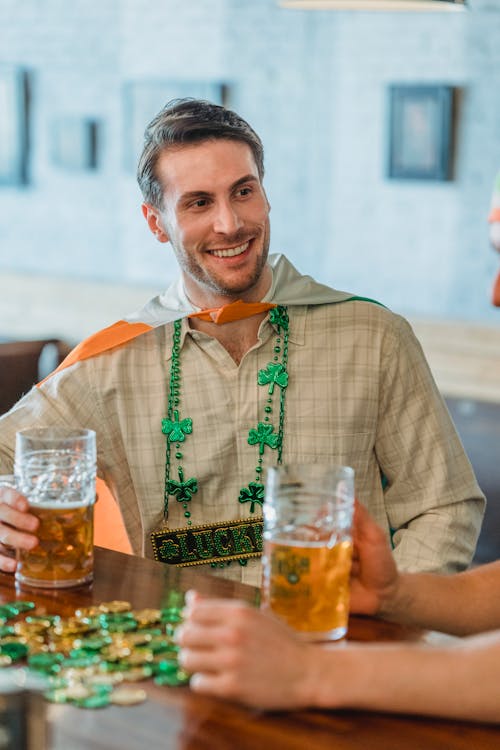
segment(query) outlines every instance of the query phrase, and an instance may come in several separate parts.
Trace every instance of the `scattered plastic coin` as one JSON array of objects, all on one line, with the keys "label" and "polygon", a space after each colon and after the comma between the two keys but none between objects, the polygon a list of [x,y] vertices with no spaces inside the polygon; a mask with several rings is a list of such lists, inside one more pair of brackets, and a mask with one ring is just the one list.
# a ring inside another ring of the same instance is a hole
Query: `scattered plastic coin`
[{"label": "scattered plastic coin", "polygon": [[146,690],[141,689],[121,687],[116,689],[115,689],[111,695],[111,702],[116,705],[125,706],[135,705],[144,702],[147,697]]},{"label": "scattered plastic coin", "polygon": [[92,709],[103,708],[109,706],[111,701],[110,694],[106,694],[94,694],[82,699],[78,700],[72,701],[72,705],[82,708]]},{"label": "scattered plastic coin", "polygon": [[21,642],[17,642],[13,641],[11,642],[3,642],[0,646],[0,655],[6,655],[11,658],[12,662],[17,662],[26,657],[28,653],[28,646]]},{"label": "scattered plastic coin", "polygon": [[179,666],[177,658],[178,647],[174,641],[176,624],[182,620],[181,607],[169,606],[163,609],[145,608],[135,611],[128,602],[117,600],[78,609],[69,617],[35,612],[32,602],[8,602],[0,605],[0,667],[8,667],[25,659],[31,679],[44,679],[44,696],[49,702],[74,705],[81,708],[98,709],[112,704],[124,706],[145,702],[148,694],[141,688],[124,685],[154,678],[157,685],[176,686],[185,685],[189,677]]}]

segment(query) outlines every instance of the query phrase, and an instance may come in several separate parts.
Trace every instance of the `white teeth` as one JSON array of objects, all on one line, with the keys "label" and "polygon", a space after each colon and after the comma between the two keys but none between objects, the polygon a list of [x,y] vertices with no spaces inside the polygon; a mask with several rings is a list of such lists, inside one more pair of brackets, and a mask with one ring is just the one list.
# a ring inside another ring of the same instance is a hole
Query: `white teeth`
[{"label": "white teeth", "polygon": [[228,257],[233,257],[238,255],[244,252],[248,248],[249,242],[244,243],[244,244],[237,247],[228,249],[220,250],[212,250],[211,253],[217,257],[221,258]]}]

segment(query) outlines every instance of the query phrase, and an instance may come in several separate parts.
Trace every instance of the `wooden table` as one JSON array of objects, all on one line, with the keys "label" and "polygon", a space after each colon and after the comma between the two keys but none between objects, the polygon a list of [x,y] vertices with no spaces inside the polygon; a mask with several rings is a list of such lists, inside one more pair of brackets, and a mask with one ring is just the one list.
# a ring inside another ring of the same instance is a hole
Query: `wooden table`
[{"label": "wooden table", "polygon": [[[139,684],[147,689],[148,701],[133,707],[109,707],[97,710],[85,710],[63,705],[48,705],[51,728],[51,750],[226,750],[372,750],[497,750],[500,746],[500,729],[489,725],[351,711],[310,710],[267,713],[242,708],[228,702],[197,696],[186,687],[179,688],[159,687],[150,680]],[[48,613],[70,614],[77,606],[117,599],[129,600],[135,608],[164,606],[172,589],[183,591],[195,587],[204,594],[242,598],[251,602],[256,601],[257,589],[204,574],[191,568],[179,569],[97,547],[94,584],[78,589],[55,592],[15,589],[11,575],[0,574],[0,602],[29,598]],[[369,618],[351,618],[349,638],[355,640],[418,640],[429,635]]]}]

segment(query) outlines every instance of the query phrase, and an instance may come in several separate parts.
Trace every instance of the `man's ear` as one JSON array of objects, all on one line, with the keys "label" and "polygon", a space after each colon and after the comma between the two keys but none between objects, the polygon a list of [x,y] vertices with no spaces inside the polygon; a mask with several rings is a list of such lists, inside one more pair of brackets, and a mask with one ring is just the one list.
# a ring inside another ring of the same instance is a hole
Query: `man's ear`
[{"label": "man's ear", "polygon": [[149,228],[159,242],[165,243],[169,242],[169,238],[164,228],[160,213],[158,210],[149,204],[143,203],[141,208]]}]

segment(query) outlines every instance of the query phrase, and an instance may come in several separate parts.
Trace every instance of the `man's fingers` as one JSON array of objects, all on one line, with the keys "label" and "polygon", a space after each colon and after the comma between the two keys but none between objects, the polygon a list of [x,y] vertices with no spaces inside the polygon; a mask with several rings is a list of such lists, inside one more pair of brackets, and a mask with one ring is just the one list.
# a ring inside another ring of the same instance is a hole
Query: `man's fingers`
[{"label": "man's fingers", "polygon": [[0,524],[0,542],[8,548],[30,550],[37,546],[38,542],[37,537],[32,534],[25,533],[6,524]]},{"label": "man's fingers", "polygon": [[23,512],[28,511],[29,507],[28,501],[26,497],[18,492],[15,488],[4,485],[0,485],[0,503],[6,507],[11,507]]},{"label": "man's fingers", "polygon": [[6,550],[0,548],[0,571],[8,573],[14,572],[17,566],[17,563],[15,559],[7,554],[5,554]]},{"label": "man's fingers", "polygon": [[[0,523],[0,529],[2,525],[4,525],[27,532],[35,532],[39,525],[39,521],[37,517],[27,512],[25,512],[9,505],[4,504],[1,506]],[[0,541],[4,541],[2,538],[0,532]]]}]

